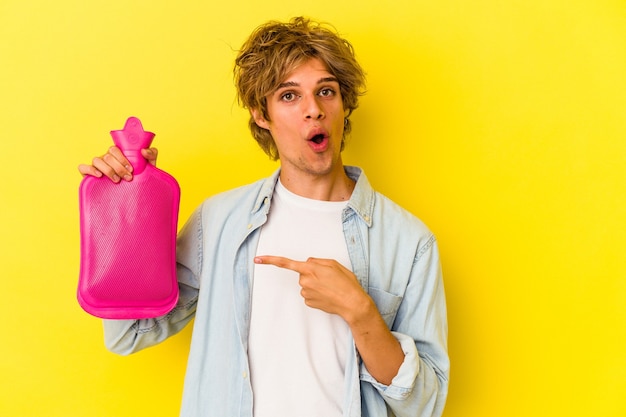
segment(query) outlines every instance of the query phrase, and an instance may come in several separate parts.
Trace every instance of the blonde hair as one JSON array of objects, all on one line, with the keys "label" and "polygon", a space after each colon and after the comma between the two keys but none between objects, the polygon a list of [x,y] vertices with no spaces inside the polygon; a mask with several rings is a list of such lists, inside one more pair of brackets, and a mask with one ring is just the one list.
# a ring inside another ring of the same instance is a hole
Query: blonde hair
[{"label": "blonde hair", "polygon": [[[235,61],[234,76],[239,102],[244,108],[259,111],[266,120],[270,120],[267,110],[266,97],[276,90],[285,77],[299,65],[312,58],[316,58],[325,64],[329,72],[338,79],[344,109],[346,113],[344,137],[351,131],[350,113],[358,107],[358,97],[363,94],[365,86],[365,74],[355,57],[352,45],[338,35],[336,31],[321,23],[302,17],[296,17],[285,23],[270,21],[254,30],[240,50]],[[280,156],[270,132],[258,126],[251,114],[249,126],[253,136],[263,150],[275,161]]]}]

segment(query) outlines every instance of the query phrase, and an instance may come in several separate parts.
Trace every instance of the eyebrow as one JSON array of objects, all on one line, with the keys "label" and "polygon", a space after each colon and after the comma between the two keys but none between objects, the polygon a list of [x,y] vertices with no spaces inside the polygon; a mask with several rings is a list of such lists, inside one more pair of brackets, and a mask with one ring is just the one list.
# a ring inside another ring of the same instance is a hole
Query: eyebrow
[{"label": "eyebrow", "polygon": [[[281,83],[277,86],[276,90],[278,90],[287,87],[297,87],[300,85],[299,84],[293,81],[289,81],[287,82]],[[335,82],[339,83],[338,79],[335,77],[330,76],[332,77],[328,77],[320,78],[317,82],[317,84],[321,84],[327,82]]]}]

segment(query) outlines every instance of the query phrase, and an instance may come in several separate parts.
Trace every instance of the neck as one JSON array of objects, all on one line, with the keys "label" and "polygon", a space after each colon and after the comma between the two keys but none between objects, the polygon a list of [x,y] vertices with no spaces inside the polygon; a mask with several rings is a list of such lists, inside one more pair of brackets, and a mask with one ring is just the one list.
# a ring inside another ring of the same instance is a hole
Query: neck
[{"label": "neck", "polygon": [[285,170],[281,170],[280,179],[284,187],[293,193],[301,196],[307,198],[324,201],[345,201],[349,199],[355,186],[355,181],[348,177],[342,165],[340,165],[333,172],[323,175],[309,175],[303,174],[295,175]]}]

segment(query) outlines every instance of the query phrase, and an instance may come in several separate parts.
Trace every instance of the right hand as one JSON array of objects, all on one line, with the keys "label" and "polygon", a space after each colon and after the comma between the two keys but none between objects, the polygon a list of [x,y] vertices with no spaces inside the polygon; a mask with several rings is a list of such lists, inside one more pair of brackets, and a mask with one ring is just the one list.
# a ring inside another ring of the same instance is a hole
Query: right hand
[{"label": "right hand", "polygon": [[[117,146],[111,146],[107,153],[100,157],[95,157],[92,162],[92,165],[85,164],[81,164],[77,167],[79,171],[83,176],[87,175],[97,177],[107,176],[112,182],[119,183],[121,180],[132,181],[132,166]],[[156,165],[156,161],[158,154],[158,150],[154,148],[141,149],[142,156],[148,160],[151,165]]]}]

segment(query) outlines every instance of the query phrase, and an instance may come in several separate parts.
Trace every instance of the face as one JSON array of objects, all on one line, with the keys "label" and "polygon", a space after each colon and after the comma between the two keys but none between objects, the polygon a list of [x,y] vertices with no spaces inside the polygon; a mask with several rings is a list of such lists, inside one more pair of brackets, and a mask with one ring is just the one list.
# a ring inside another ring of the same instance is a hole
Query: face
[{"label": "face", "polygon": [[252,114],[259,127],[269,130],[276,144],[281,164],[282,173],[293,177],[302,175],[318,177],[343,172],[341,157],[341,145],[343,134],[345,114],[338,81],[319,59],[310,59],[288,74],[277,90],[266,97],[269,120],[265,119],[258,111],[253,110]]}]

